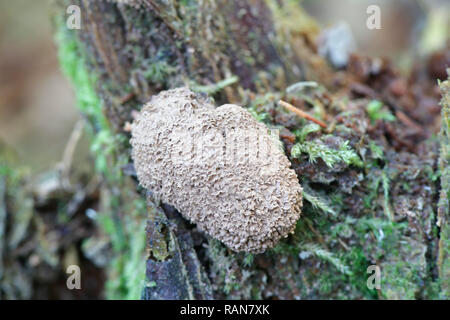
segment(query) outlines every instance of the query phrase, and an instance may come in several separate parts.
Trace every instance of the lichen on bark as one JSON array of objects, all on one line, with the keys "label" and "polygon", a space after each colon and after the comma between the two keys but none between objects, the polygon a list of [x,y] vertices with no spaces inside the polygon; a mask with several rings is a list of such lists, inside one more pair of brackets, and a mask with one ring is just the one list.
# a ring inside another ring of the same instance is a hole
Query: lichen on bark
[{"label": "lichen on bark", "polygon": [[[441,173],[441,186],[437,211],[437,224],[440,228],[440,234],[438,260],[437,262],[439,274],[441,281],[441,293],[440,297],[443,299],[449,299],[450,295],[450,203],[450,154],[450,79],[448,79],[440,84],[442,95],[441,106],[442,104],[442,122],[440,134],[440,144],[441,148],[440,153],[439,166]],[[450,69],[447,69],[447,72],[450,77]]]}]

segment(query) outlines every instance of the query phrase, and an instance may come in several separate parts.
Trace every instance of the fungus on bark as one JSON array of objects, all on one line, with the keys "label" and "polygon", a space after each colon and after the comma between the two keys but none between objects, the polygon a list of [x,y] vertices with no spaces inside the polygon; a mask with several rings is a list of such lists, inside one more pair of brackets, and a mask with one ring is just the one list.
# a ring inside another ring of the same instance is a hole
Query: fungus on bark
[{"label": "fungus on bark", "polygon": [[173,206],[186,218],[197,225],[200,230],[221,241],[232,250],[258,253],[274,246],[283,237],[287,237],[294,229],[301,212],[302,202],[302,190],[294,170],[290,169],[290,162],[280,148],[278,138],[269,134],[269,129],[263,124],[257,122],[248,111],[239,106],[228,104],[216,108],[205,99],[184,88],[180,88],[162,92],[152,98],[143,108],[132,124],[132,156],[140,184],[154,193],[160,200]]}]

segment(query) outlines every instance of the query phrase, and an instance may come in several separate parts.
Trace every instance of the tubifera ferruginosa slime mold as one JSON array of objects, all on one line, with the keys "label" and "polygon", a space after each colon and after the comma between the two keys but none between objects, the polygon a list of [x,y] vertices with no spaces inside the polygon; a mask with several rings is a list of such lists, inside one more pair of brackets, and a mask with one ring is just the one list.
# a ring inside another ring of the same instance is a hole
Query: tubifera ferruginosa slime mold
[{"label": "tubifera ferruginosa slime mold", "polygon": [[227,104],[216,108],[205,99],[184,88],[180,88],[162,92],[152,98],[141,110],[132,125],[132,156],[140,184],[162,201],[175,207],[184,217],[197,225],[198,229],[221,241],[232,250],[259,253],[275,246],[278,241],[293,231],[300,216],[302,204],[302,190],[295,172],[290,167],[290,163],[281,148],[278,138],[271,135],[265,125],[257,122],[248,111],[237,105]]}]

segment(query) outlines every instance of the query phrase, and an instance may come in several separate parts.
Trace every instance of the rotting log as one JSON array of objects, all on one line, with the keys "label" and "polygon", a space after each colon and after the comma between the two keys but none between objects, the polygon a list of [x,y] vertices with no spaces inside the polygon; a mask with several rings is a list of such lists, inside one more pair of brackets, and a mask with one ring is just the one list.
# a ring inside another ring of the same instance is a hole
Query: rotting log
[{"label": "rotting log", "polygon": [[[147,224],[146,281],[140,284],[144,299],[236,298],[449,298],[447,273],[449,240],[443,231],[448,217],[448,200],[440,183],[449,174],[442,155],[438,170],[439,141],[429,139],[431,122],[440,117],[436,113],[426,122],[417,111],[409,107],[419,98],[411,96],[412,101],[398,99],[398,90],[405,96],[412,94],[393,82],[404,81],[387,63],[354,58],[343,73],[333,71],[316,52],[315,43],[318,27],[294,1],[142,1],[138,7],[117,1],[82,0],[78,1],[57,0],[55,8],[55,23],[63,68],[72,79],[85,117],[95,138],[97,171],[103,176],[103,207],[111,216],[116,229],[109,235],[117,245],[116,254],[130,249],[123,241],[141,241],[134,237],[127,221],[130,200],[138,202],[146,196],[147,210],[133,215],[133,227],[144,228]],[[269,252],[258,255],[231,252],[216,240],[207,238],[181,218],[173,208],[157,202],[138,188],[130,165],[127,123],[132,121],[132,114],[154,94],[163,89],[184,86],[211,95],[218,103],[233,102],[247,107],[269,125],[281,126],[281,140],[305,191],[306,204],[294,235]],[[281,99],[308,109],[330,125],[325,131],[278,108],[276,102]],[[66,8],[70,4],[80,5],[83,22],[81,30],[67,30],[64,23]],[[367,268],[370,264],[380,266],[382,274],[382,286],[377,291],[367,287]],[[289,93],[286,89],[291,83],[312,79],[320,84],[318,91]],[[133,273],[125,260],[112,267],[111,278],[122,272]],[[96,98],[86,99],[79,85],[92,87]],[[85,67],[88,75],[81,76],[74,66]],[[436,100],[435,93],[423,92],[427,98]],[[439,192],[442,199],[438,208]]]},{"label": "rotting log", "polygon": [[[79,31],[68,31],[76,34],[76,41],[80,43],[80,52],[97,81],[96,91],[100,97],[108,126],[115,133],[122,133],[125,123],[132,120],[131,111],[138,108],[153,94],[165,88],[187,85],[210,93],[219,101],[237,102],[242,100],[243,90],[263,91],[284,90],[286,83],[306,78],[305,73],[312,73],[313,65],[308,60],[313,54],[307,43],[310,34],[317,31],[315,24],[296,6],[286,8],[260,1],[249,3],[245,1],[209,1],[198,4],[192,1],[182,5],[174,2],[147,1],[138,9],[132,6],[104,1],[82,1],[74,3],[82,8],[83,28]],[[148,226],[149,243],[148,280],[155,289],[145,292],[159,292],[152,297],[165,298],[192,298],[195,287],[185,276],[191,268],[203,270],[195,265],[189,266],[189,261],[197,261],[196,254],[186,234],[182,244],[168,226],[169,222],[157,207],[150,215]],[[292,8],[307,21],[292,31],[292,25],[275,24],[273,19]],[[171,289],[164,289],[166,275],[179,275],[180,283]],[[70,4],[66,1],[59,1],[60,11]],[[316,64],[322,63],[322,69],[326,70],[326,63],[316,56]],[[294,40],[291,46],[285,41],[288,36]],[[94,131],[99,121],[93,116]],[[228,83],[232,84],[221,89],[221,83]],[[209,281],[202,281],[202,285],[207,287]],[[212,291],[201,287],[198,291]],[[196,297],[212,297],[211,293],[206,295]],[[195,284],[200,279],[190,279]],[[277,33],[284,35],[277,38]],[[203,274],[202,279],[209,279]]]}]

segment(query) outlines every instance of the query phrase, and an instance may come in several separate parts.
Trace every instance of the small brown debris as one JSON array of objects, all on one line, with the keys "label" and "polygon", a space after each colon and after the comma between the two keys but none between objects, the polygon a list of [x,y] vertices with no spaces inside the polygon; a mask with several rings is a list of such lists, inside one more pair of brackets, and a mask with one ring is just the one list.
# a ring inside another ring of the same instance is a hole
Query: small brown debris
[{"label": "small brown debris", "polygon": [[120,104],[122,105],[126,103],[132,99],[135,95],[135,93],[133,92],[130,93],[120,98]]},{"label": "small brown debris", "polygon": [[422,127],[410,118],[403,112],[399,110],[395,112],[395,114],[398,119],[405,125],[413,129],[418,132],[423,133],[423,131],[424,131]]},{"label": "small brown debris", "polygon": [[322,121],[317,119],[305,112],[282,100],[280,100],[279,103],[281,105],[286,109],[296,114],[301,117],[314,122],[324,128],[327,128],[327,125]]}]

